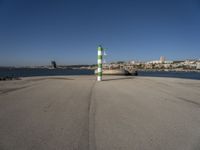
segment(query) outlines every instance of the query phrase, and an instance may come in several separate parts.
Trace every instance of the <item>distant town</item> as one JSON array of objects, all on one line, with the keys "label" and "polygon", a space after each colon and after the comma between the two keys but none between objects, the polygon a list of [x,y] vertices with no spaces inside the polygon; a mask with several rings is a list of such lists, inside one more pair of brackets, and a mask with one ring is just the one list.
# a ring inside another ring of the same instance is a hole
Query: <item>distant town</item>
[{"label": "distant town", "polygon": [[[133,69],[139,70],[142,71],[195,71],[200,72],[200,59],[195,59],[177,60],[173,61],[169,60],[166,60],[164,56],[161,56],[160,59],[156,60],[148,61],[137,61],[133,60],[129,61],[118,61],[109,63],[105,63],[103,64],[103,68],[108,69],[114,69],[123,68],[128,70]],[[0,68],[38,68],[53,69],[57,68],[62,69],[86,69],[93,70],[97,69],[97,65],[96,64],[88,65],[60,65],[55,62],[57,61],[50,61],[52,62],[48,65],[44,66],[34,66],[14,67],[6,67],[0,66]]]},{"label": "distant town", "polygon": [[[123,68],[127,70],[131,70],[134,69],[142,71],[191,71],[200,72],[200,59],[195,59],[177,60],[173,61],[169,60],[166,60],[164,56],[161,56],[159,60],[145,61],[137,61],[133,60],[129,61],[120,61],[108,63],[104,63],[104,68],[111,69]],[[95,65],[81,66],[80,69],[95,69],[97,68],[96,63]]]},{"label": "distant town", "polygon": [[174,61],[168,60],[166,60],[164,56],[161,56],[159,60],[146,61],[136,61],[134,60],[126,62],[122,61],[110,63],[108,66],[111,67],[116,68],[114,67],[129,68],[134,68],[138,70],[147,71],[198,71],[199,73],[200,69],[200,59],[196,59],[178,60]]}]

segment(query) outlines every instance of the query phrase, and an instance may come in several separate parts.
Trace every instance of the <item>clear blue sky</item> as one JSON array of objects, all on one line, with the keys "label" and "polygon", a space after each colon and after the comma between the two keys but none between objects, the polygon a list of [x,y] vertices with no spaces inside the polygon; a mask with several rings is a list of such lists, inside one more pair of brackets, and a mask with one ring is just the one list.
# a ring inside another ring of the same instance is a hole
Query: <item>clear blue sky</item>
[{"label": "clear blue sky", "polygon": [[43,65],[48,64],[51,60],[55,60],[60,64],[91,64],[96,63],[97,44],[101,44],[107,48],[108,57],[106,61],[125,60],[147,60],[158,59],[162,55],[171,60],[191,58],[200,58],[200,0],[0,0],[0,66],[7,65]]}]

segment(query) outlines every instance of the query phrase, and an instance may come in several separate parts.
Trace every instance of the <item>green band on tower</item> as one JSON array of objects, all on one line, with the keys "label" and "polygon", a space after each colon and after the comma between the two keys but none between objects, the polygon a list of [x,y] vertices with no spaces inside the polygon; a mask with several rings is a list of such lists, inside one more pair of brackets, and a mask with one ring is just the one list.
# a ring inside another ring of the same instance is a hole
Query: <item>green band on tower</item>
[{"label": "green band on tower", "polygon": [[98,68],[102,68],[102,64],[98,64]]},{"label": "green band on tower", "polygon": [[102,56],[98,55],[98,59],[102,59]]},{"label": "green band on tower", "polygon": [[102,76],[102,72],[98,72],[98,76]]}]

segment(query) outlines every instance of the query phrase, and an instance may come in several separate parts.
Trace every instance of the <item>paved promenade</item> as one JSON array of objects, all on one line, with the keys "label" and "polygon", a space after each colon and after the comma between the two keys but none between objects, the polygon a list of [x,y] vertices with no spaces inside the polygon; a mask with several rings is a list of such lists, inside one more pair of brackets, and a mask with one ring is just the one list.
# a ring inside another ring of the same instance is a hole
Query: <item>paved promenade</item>
[{"label": "paved promenade", "polygon": [[106,76],[102,82],[96,82],[95,76],[60,76],[56,77],[43,77],[23,78],[22,80],[8,81],[4,81],[0,82],[0,150],[200,150],[200,80],[178,79],[170,78],[136,77]]}]

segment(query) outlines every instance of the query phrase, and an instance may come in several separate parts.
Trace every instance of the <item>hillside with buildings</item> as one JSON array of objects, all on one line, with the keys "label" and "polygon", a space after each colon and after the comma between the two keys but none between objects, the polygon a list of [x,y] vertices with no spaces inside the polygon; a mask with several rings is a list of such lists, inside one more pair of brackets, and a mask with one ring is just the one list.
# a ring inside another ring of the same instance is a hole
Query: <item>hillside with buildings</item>
[{"label": "hillside with buildings", "polygon": [[[198,71],[199,73],[200,69],[200,59],[196,59],[178,60],[170,61],[172,60],[166,60],[165,57],[161,56],[159,60],[145,61],[134,61],[136,60],[128,61],[120,61],[108,63],[104,64],[104,68],[108,68],[113,69],[117,68],[134,69],[150,71],[152,70],[152,71],[156,70],[157,71]],[[89,66],[88,69],[92,69],[96,67],[93,66]]]}]

